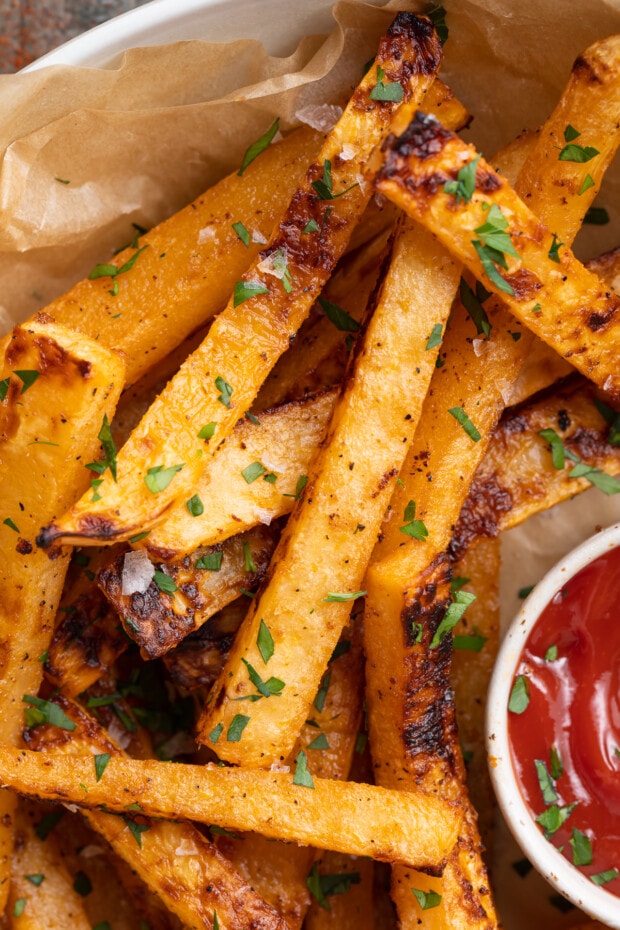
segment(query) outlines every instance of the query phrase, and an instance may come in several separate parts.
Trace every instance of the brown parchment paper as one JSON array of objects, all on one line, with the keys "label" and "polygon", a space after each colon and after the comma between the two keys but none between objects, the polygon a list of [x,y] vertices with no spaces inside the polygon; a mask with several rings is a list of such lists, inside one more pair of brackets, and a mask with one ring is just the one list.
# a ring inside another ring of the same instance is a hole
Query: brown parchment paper
[{"label": "brown parchment paper", "polygon": [[[393,0],[388,4],[341,0],[334,8],[335,27],[329,37],[303,37],[296,28],[295,4],[290,3],[290,34],[300,42],[289,57],[269,57],[255,38],[224,45],[199,39],[163,46],[130,50],[105,70],[55,66],[35,72],[0,76],[0,334],[60,294],[133,236],[132,222],[148,228],[188,202],[225,173],[237,167],[247,146],[279,116],[284,132],[297,124],[297,112],[311,103],[342,102],[359,79],[364,63],[373,56],[377,39],[397,9],[425,10],[425,3]],[[576,56],[596,39],[620,31],[620,0],[444,0],[450,32],[442,74],[475,116],[469,135],[488,157],[525,127],[536,128],[554,107]],[[536,582],[558,557],[599,527],[620,518],[620,500],[606,498],[594,490],[508,534],[503,546],[502,606],[505,622],[517,608],[517,588]],[[512,930],[535,926],[566,927],[579,921],[577,913],[563,915],[549,906],[550,888],[532,872],[524,881],[510,867],[520,852],[505,838],[499,842],[495,865],[495,886],[505,925]],[[609,173],[597,202],[608,209],[613,222],[581,232],[575,250],[584,258],[620,244],[620,169],[617,164]],[[257,0],[265,9],[265,30],[269,30],[269,0]]]}]

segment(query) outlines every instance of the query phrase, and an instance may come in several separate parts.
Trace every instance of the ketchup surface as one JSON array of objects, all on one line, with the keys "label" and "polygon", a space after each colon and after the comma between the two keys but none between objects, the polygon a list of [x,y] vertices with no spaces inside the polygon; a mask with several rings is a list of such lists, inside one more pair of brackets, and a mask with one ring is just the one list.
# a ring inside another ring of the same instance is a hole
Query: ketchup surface
[{"label": "ketchup surface", "polygon": [[[584,858],[584,842],[573,830],[586,834],[591,846],[592,863],[578,866],[586,875],[596,875],[617,869],[620,874],[620,546],[592,562],[562,588],[544,610],[524,646],[517,675],[526,677],[530,701],[522,713],[509,712],[508,726],[513,762],[525,801],[535,818],[554,805],[549,796],[544,800],[535,760],[544,761],[548,774],[556,772],[549,788],[559,796],[555,804],[561,809],[576,803],[565,822],[548,838],[572,863],[577,843]],[[604,889],[620,897],[620,876],[601,883]],[[552,746],[559,758],[552,764]]]}]

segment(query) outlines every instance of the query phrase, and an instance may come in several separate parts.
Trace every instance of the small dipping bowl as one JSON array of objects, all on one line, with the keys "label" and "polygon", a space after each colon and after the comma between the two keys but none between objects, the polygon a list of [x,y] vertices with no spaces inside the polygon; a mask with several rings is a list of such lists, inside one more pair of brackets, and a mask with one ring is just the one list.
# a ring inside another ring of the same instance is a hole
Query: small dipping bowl
[{"label": "small dipping bowl", "polygon": [[[511,625],[500,648],[488,694],[486,728],[486,744],[491,777],[500,808],[515,839],[534,867],[556,890],[593,918],[612,928],[620,928],[620,842],[616,842],[620,828],[620,522],[588,539],[557,563],[534,588]],[[549,745],[542,741],[549,718],[570,700],[575,699],[573,726],[567,726],[568,712],[555,731],[556,739]],[[601,795],[603,816],[611,837],[597,847],[596,824],[586,822],[597,798],[601,817]],[[582,681],[573,674],[580,662],[592,663],[603,672],[593,682]],[[579,591],[590,601],[591,631],[586,607],[581,627],[577,621]],[[614,788],[605,817],[605,784]],[[558,829],[558,811],[565,819]],[[566,810],[574,801],[578,803],[566,816]],[[591,727],[583,714],[592,714]],[[535,821],[542,814],[543,826]],[[595,768],[585,772],[589,762]]]}]

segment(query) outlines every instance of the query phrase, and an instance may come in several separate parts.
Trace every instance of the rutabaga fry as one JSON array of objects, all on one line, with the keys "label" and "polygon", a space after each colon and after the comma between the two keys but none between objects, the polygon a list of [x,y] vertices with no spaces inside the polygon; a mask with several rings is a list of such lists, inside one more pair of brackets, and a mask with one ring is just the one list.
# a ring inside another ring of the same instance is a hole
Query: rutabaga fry
[{"label": "rutabaga fry", "polygon": [[[83,466],[98,455],[100,430],[112,416],[123,384],[124,366],[122,359],[87,338],[51,323],[43,318],[13,330],[0,371],[0,486],[2,490],[2,518],[0,540],[3,556],[0,566],[0,699],[3,707],[0,723],[1,740],[17,744],[23,719],[22,695],[36,695],[42,679],[44,657],[52,635],[53,623],[67,568],[68,554],[57,551],[55,560],[34,548],[34,538],[41,520],[49,520],[72,503],[88,485],[88,472]],[[0,826],[0,909],[6,904],[10,848],[10,798],[3,796]],[[45,400],[54,395],[59,413],[52,413]]]},{"label": "rutabaga fry", "polygon": [[[269,235],[275,222],[304,176],[308,162],[308,154],[320,146],[321,135],[304,126],[264,151],[240,177],[236,171],[210,188],[192,203],[144,234],[108,262],[95,266],[90,276],[48,305],[45,311],[60,324],[83,333],[104,346],[125,351],[127,359],[127,384],[133,384],[148,370],[158,365],[187,336],[225,307],[236,280],[244,273]],[[232,226],[240,222],[248,230],[247,247]],[[106,268],[119,270],[111,275],[102,273]],[[275,175],[278,184],[271,183]]]},{"label": "rutabaga fry", "polygon": [[[194,930],[213,930],[215,911],[223,927],[240,930],[254,924],[266,930],[288,930],[282,918],[255,893],[217,849],[190,823],[152,821],[141,813],[145,806],[136,798],[132,804],[126,796],[119,810],[120,816],[98,810],[87,810],[84,814],[91,827],[104,838],[185,926]],[[55,705],[65,714],[64,727],[47,725],[28,730],[24,738],[38,751],[31,754],[55,769],[84,764],[97,788],[111,783],[111,768],[115,761],[126,761],[122,752],[101,726],[74,703],[57,695]],[[82,797],[88,792],[88,783],[79,778]],[[108,811],[111,806],[101,802]]]},{"label": "rutabaga fry", "polygon": [[[559,237],[545,226],[498,174],[476,152],[433,119],[419,112],[404,134],[388,143],[386,161],[377,180],[377,188],[437,236],[486,288],[498,295],[513,315],[585,375],[620,400],[620,378],[616,363],[620,332],[620,299],[602,285],[598,278],[581,265]],[[451,192],[464,165],[476,162],[476,175],[473,192],[466,197]],[[620,80],[618,88],[618,128],[620,124]],[[611,138],[618,143],[620,127]],[[611,157],[616,145],[607,147]],[[612,100],[609,109],[616,111]]]},{"label": "rutabaga fry", "polygon": [[[215,748],[212,733],[217,726],[227,730],[240,707],[249,720],[240,740],[217,743],[216,753],[229,762],[267,766],[290,754],[355,598],[359,595],[366,568],[389,498],[419,417],[421,403],[434,369],[437,350],[461,270],[448,259],[444,249],[406,220],[395,237],[390,265],[378,293],[375,308],[345,391],[335,410],[325,442],[311,464],[302,501],[289,519],[271,566],[269,582],[253,603],[198,724],[198,740]],[[266,624],[275,643],[268,665],[260,649],[260,631]],[[258,702],[255,674],[281,682],[276,696],[262,683]]]},{"label": "rutabaga fry", "polygon": [[[176,500],[190,500],[205,463],[252,404],[263,381],[305,319],[340,256],[371,195],[372,185],[360,179],[376,146],[387,136],[398,114],[408,119],[429,89],[441,61],[441,47],[430,21],[400,12],[382,39],[375,62],[363,79],[290,202],[265,249],[235,285],[233,297],[211,327],[205,340],[184,364],[152,406],[118,455],[118,482],[105,478],[95,503],[87,495],[63,517],[44,528],[38,538],[41,546],[59,540],[89,539],[99,544],[128,538],[157,524]],[[372,96],[378,85],[385,86],[380,74],[398,92]],[[345,144],[355,153],[348,161],[339,157]]]},{"label": "rutabaga fry", "polygon": [[0,749],[0,784],[21,793],[46,799],[68,801],[90,810],[102,807],[126,815],[128,805],[139,803],[145,816],[174,820],[180,818],[237,830],[257,831],[266,836],[391,862],[402,862],[429,869],[438,869],[456,841],[462,818],[461,808],[456,804],[420,793],[402,793],[369,785],[314,778],[310,788],[304,768],[298,764],[296,775],[253,769],[225,768],[215,765],[182,765],[111,757],[101,780],[97,781],[92,756],[53,756],[3,745]]}]

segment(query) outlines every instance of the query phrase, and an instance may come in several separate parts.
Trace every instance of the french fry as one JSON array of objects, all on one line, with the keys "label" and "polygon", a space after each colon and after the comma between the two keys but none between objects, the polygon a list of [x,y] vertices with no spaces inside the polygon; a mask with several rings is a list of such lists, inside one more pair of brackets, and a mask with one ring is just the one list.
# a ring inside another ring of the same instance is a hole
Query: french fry
[{"label": "french fry", "polygon": [[[107,479],[99,489],[100,500],[93,503],[87,495],[61,519],[49,524],[39,535],[39,544],[46,546],[57,540],[89,540],[100,543],[126,539],[155,525],[166,513],[173,501],[189,499],[210,456],[252,404],[263,381],[301,325],[343,251],[371,195],[371,184],[358,182],[375,147],[387,136],[398,113],[407,120],[430,86],[441,61],[441,46],[429,21],[404,13],[398,15],[381,42],[374,67],[365,75],[336,126],[327,137],[303,184],[299,186],[268,244],[235,287],[233,296],[211,327],[206,338],[155,401],[118,456],[118,482]],[[377,84],[378,67],[390,83],[401,83],[400,101],[375,100],[371,95]],[[347,162],[339,157],[344,144],[356,153]]]},{"label": "french fry", "polygon": [[[251,238],[247,248],[232,227],[232,222],[241,221],[250,232],[265,241],[277,219],[302,179],[307,168],[308,154],[320,146],[321,135],[304,126],[264,151],[240,176],[235,172],[210,188],[192,203],[142,236],[108,262],[119,270],[129,263],[131,267],[114,277],[102,274],[100,266],[93,270],[99,275],[85,279],[48,305],[45,311],[60,324],[81,332],[105,346],[123,350],[127,357],[127,384],[133,384],[149,369],[155,367],[186,337],[224,307],[236,280],[244,273],[262,246]],[[277,186],[270,183],[274,176],[279,177]]]},{"label": "french fry", "polygon": [[484,740],[485,698],[499,644],[499,584],[500,556],[499,539],[481,541],[464,555],[453,567],[453,576],[469,579],[469,583],[463,588],[476,596],[454,629],[453,650],[450,679],[453,690],[459,738],[466,762],[468,792],[478,818],[478,829],[487,852],[491,851],[495,801],[488,770]]},{"label": "french fry", "polygon": [[280,527],[276,525],[255,527],[251,532],[232,537],[216,549],[197,549],[189,556],[164,563],[154,562],[155,570],[167,569],[164,573],[171,579],[172,591],[164,589],[165,581],[152,581],[145,592],[128,595],[122,593],[124,555],[100,571],[98,577],[100,586],[116,610],[128,635],[139,645],[145,658],[155,658],[163,655],[215,613],[239,597],[240,593],[254,587],[265,575],[279,535]]},{"label": "french fry", "polygon": [[[486,455],[478,467],[450,544],[451,554],[458,559],[478,538],[495,538],[498,534],[602,481],[608,493],[620,492],[620,482],[612,480],[620,474],[620,448],[608,442],[609,424],[597,406],[601,404],[600,396],[590,384],[578,376],[558,390],[509,413],[496,428]],[[575,459],[591,468],[590,478],[574,476]],[[553,459],[550,441],[555,442],[557,458]],[[603,402],[603,407],[613,419],[615,413]],[[540,434],[549,431],[547,439]]]},{"label": "french fry", "polygon": [[73,880],[68,871],[54,836],[49,836],[44,840],[38,838],[33,820],[37,812],[30,806],[20,801],[15,816],[15,849],[13,855],[11,871],[11,889],[8,912],[11,916],[11,927],[15,930],[63,930],[70,927],[74,930],[92,930],[81,896],[74,890]]},{"label": "french fry", "polygon": [[[111,757],[104,778],[97,782],[92,757],[49,755],[2,745],[0,755],[0,784],[26,795],[74,803],[90,810],[105,806],[107,810],[126,814],[128,804],[139,803],[145,816],[172,820],[180,818],[220,826],[230,830],[246,830],[277,838],[391,862],[397,861],[435,870],[453,846],[462,820],[460,807],[443,799],[410,792],[404,794],[379,787],[314,778],[314,788],[294,784],[292,775],[255,769],[222,768],[216,765],[181,765]],[[118,830],[132,836],[121,822]],[[278,817],[274,818],[274,803]]]},{"label": "french fry", "polygon": [[[0,565],[0,697],[3,709],[0,724],[2,741],[17,743],[23,720],[22,695],[36,695],[42,678],[42,661],[50,641],[68,561],[67,554],[57,551],[53,560],[33,546],[40,519],[51,519],[79,496],[88,484],[88,473],[83,464],[98,456],[98,436],[104,416],[111,418],[122,387],[124,368],[122,360],[91,340],[49,322],[44,318],[13,330],[0,373],[0,480],[2,491],[2,523],[0,527],[0,543],[4,556]],[[11,800],[3,796],[0,826],[0,908],[4,907],[8,890]],[[51,413],[45,399],[52,394],[57,399],[56,414]]]},{"label": "french fry", "polygon": [[[429,751],[440,771],[447,752],[455,767],[446,776],[442,790],[460,795],[459,750],[449,730],[431,726],[437,713],[429,702],[418,709],[417,725],[421,731],[414,740],[407,727],[410,700],[427,676],[412,674],[418,650],[411,624],[417,621],[417,592],[423,591],[448,544],[469,484],[532,342],[497,300],[490,309],[485,307],[492,329],[483,345],[468,345],[464,307],[457,305],[440,353],[444,365],[433,378],[418,433],[401,474],[403,486],[396,489],[390,510],[398,519],[412,500],[429,534],[425,542],[403,540],[399,519],[387,520],[367,574],[366,635],[369,722],[373,756],[383,761],[376,773],[379,784],[421,784],[417,773],[418,755],[423,761]],[[423,916],[427,926],[495,926],[496,921],[484,874],[475,827],[469,808],[460,849],[443,884],[442,906],[422,913],[416,899],[401,890],[411,884],[401,869],[394,872],[393,891],[398,900],[400,922],[416,927]],[[579,125],[584,103],[570,81],[556,111],[542,130],[529,175],[539,177],[538,162],[555,164],[557,153],[548,129],[558,118]],[[618,142],[618,124],[613,104],[611,121],[607,107],[598,107],[598,122],[590,125],[606,142],[592,169],[595,188]],[[570,192],[565,185],[566,204],[557,219],[556,233],[568,242],[591,201],[592,191]],[[532,209],[545,220],[546,203],[555,200],[552,191],[562,170],[548,173],[534,189],[526,189],[523,170],[516,182],[517,192],[526,196]],[[496,175],[479,172],[480,186],[490,186],[502,193],[507,185]],[[444,196],[443,183],[458,179],[456,172],[427,190],[429,204]],[[385,166],[378,186],[399,185]],[[432,769],[422,781],[429,790],[434,781]],[[437,160],[429,152],[422,174]],[[463,895],[463,887],[478,889],[476,896]],[[597,45],[583,57],[597,57]],[[411,192],[412,200],[421,195],[420,187]],[[471,160],[468,154],[458,167]]]},{"label": "french fry", "polygon": [[[516,318],[611,395],[620,400],[620,379],[616,367],[620,299],[602,286],[598,278],[582,266],[555,233],[551,232],[481,157],[477,164],[477,191],[458,205],[459,196],[443,191],[448,182],[458,183],[457,175],[464,164],[478,158],[475,150],[444,130],[436,120],[419,113],[401,138],[391,140],[387,148],[386,161],[377,178],[377,188],[437,236],[484,284],[500,297]],[[620,138],[620,37],[615,40],[615,79],[608,91],[606,118],[612,114],[617,127],[603,140],[592,137],[602,148],[587,147],[604,168],[609,164]],[[548,206],[550,215],[567,240],[573,239],[574,229],[562,214],[555,217]],[[501,249],[488,245],[491,240],[502,245]],[[571,220],[580,218],[570,211]],[[526,184],[527,169],[522,174]]]},{"label": "french fry", "polygon": [[[239,699],[250,700],[255,689],[249,669],[264,671],[266,662],[259,649],[260,630],[266,625],[275,643],[267,673],[283,683],[277,699],[256,701],[247,709],[248,723],[241,740],[217,744],[217,754],[228,761],[253,765],[268,765],[290,752],[362,582],[383,515],[420,413],[421,401],[434,370],[437,344],[456,290],[460,269],[447,259],[445,251],[411,224],[403,223],[394,241],[392,258],[350,380],[332,418],[326,441],[311,465],[303,500],[290,518],[273,560],[269,583],[253,603],[237,637],[223,672],[198,723],[198,740],[215,748],[211,735],[215,727],[228,728],[239,707]],[[314,643],[309,655],[307,642]],[[430,320],[428,305],[434,309]],[[363,524],[360,516],[363,501]]]},{"label": "french fry", "polygon": [[[132,804],[126,796],[119,816],[97,810],[85,811],[86,820],[138,874],[147,885],[188,928],[212,928],[215,923],[214,912],[223,926],[241,930],[256,921],[257,925],[276,930],[287,930],[280,916],[255,893],[217,850],[192,824],[179,822],[156,822],[140,815],[145,806],[137,800]],[[37,727],[26,734],[29,743],[38,750],[31,754],[57,770],[65,764],[70,768],[85,762],[96,786],[109,779],[110,768],[115,761],[127,761],[118,747],[98,724],[76,705],[57,695],[55,702],[66,716],[66,722],[75,726],[74,730],[50,726]],[[96,767],[95,754],[110,756],[102,774]],[[136,821],[127,811],[139,811]],[[103,802],[106,811],[112,808]]]}]

